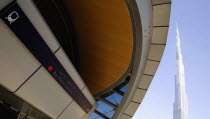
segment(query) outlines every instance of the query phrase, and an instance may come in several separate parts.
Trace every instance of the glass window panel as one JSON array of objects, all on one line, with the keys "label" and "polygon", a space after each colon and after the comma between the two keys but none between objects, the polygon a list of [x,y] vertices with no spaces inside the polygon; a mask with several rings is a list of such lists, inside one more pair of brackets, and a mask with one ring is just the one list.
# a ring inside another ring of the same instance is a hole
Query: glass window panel
[{"label": "glass window panel", "polygon": [[107,100],[113,103],[113,104],[117,104],[116,105],[120,103],[122,98],[122,96],[115,93],[113,93],[113,94],[105,98]]},{"label": "glass window panel", "polygon": [[106,104],[101,101],[96,102],[98,103],[98,107],[95,109],[103,114],[112,110],[113,110],[113,108]]},{"label": "glass window panel", "polygon": [[[113,108],[101,101],[96,102],[98,103],[98,107],[95,109],[98,111],[110,118],[112,118],[113,114],[114,116],[115,110],[113,110]],[[105,98],[105,99],[113,103],[114,104],[120,104],[121,101],[123,97],[120,95],[116,93],[112,93],[114,94],[109,94],[111,95]],[[94,113],[87,119],[104,119],[98,115],[95,113]],[[120,91],[125,92],[127,88],[128,84],[127,84],[121,88]]]},{"label": "glass window panel", "polygon": [[128,84],[127,84],[121,88],[120,91],[125,92],[127,88]]},{"label": "glass window panel", "polygon": [[107,117],[112,118],[113,114],[114,116],[115,111],[114,110],[105,114]]}]

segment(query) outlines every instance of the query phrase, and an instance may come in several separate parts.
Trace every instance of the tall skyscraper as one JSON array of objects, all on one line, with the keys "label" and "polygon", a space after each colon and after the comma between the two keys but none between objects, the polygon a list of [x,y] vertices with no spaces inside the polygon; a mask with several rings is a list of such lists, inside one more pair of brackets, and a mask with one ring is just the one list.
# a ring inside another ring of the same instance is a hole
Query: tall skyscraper
[{"label": "tall skyscraper", "polygon": [[178,27],[177,28],[177,35],[176,37],[177,41],[176,45],[177,49],[176,54],[176,65],[177,69],[176,70],[175,87],[175,97],[173,117],[175,119],[188,119],[188,105],[186,92],[185,85],[185,78],[184,65],[183,63],[181,50],[180,43],[180,39]]}]

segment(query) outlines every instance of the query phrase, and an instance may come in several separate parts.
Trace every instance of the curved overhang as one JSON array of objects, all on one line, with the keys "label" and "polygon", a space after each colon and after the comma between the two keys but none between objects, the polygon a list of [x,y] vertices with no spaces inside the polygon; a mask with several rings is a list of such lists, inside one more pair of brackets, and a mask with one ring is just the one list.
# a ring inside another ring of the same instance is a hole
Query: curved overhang
[{"label": "curved overhang", "polygon": [[[136,39],[142,41],[142,45],[141,49],[139,53],[137,51],[136,57],[138,57],[134,59],[134,66],[132,71],[130,80],[126,91],[121,102],[112,118],[117,119],[128,119],[132,118],[143,99],[155,74],[161,60],[161,58],[163,54],[166,43],[168,31],[170,17],[171,1],[169,0],[154,0],[150,1],[138,0],[137,1],[127,0],[127,5],[130,6],[130,13],[135,15],[132,16],[135,17],[139,17],[138,13],[139,12],[140,16],[140,20],[134,22],[141,22],[141,26],[142,34],[139,32],[133,33],[136,35]],[[135,8],[135,4],[138,8],[138,10]],[[135,19],[139,19],[137,18],[132,18]],[[133,12],[135,11],[139,11],[137,12]],[[140,57],[137,56],[140,55]],[[137,23],[132,23],[135,24]]]}]

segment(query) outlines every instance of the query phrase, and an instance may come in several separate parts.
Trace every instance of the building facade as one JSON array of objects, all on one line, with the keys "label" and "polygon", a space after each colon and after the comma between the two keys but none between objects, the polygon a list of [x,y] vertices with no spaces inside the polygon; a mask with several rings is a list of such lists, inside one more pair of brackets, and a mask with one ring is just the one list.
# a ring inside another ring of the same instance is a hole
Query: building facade
[{"label": "building facade", "polygon": [[[14,116],[14,119],[28,118],[37,119],[46,119],[50,118],[57,119],[96,119],[100,118],[109,119],[131,119],[142,102],[159,65],[166,45],[168,31],[170,18],[171,0],[103,0],[99,1],[95,0],[84,1],[66,0],[0,0],[0,77],[0,109],[3,108],[0,112],[0,119],[7,111],[9,116]],[[107,107],[107,110],[99,107]]]}]

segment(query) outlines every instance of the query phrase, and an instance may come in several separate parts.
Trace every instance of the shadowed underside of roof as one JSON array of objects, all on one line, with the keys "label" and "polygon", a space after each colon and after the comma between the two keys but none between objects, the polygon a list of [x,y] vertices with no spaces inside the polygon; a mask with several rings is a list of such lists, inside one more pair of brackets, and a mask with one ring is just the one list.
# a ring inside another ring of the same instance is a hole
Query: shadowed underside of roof
[{"label": "shadowed underside of roof", "polygon": [[126,72],[129,66],[131,60],[133,47],[133,36],[132,25],[130,16],[129,11],[126,5],[125,1],[121,0],[91,0],[85,1],[65,0],[66,5],[73,23],[79,47],[79,65],[78,69],[84,81],[92,93],[95,94],[107,88],[113,84],[120,79],[122,75]]}]

